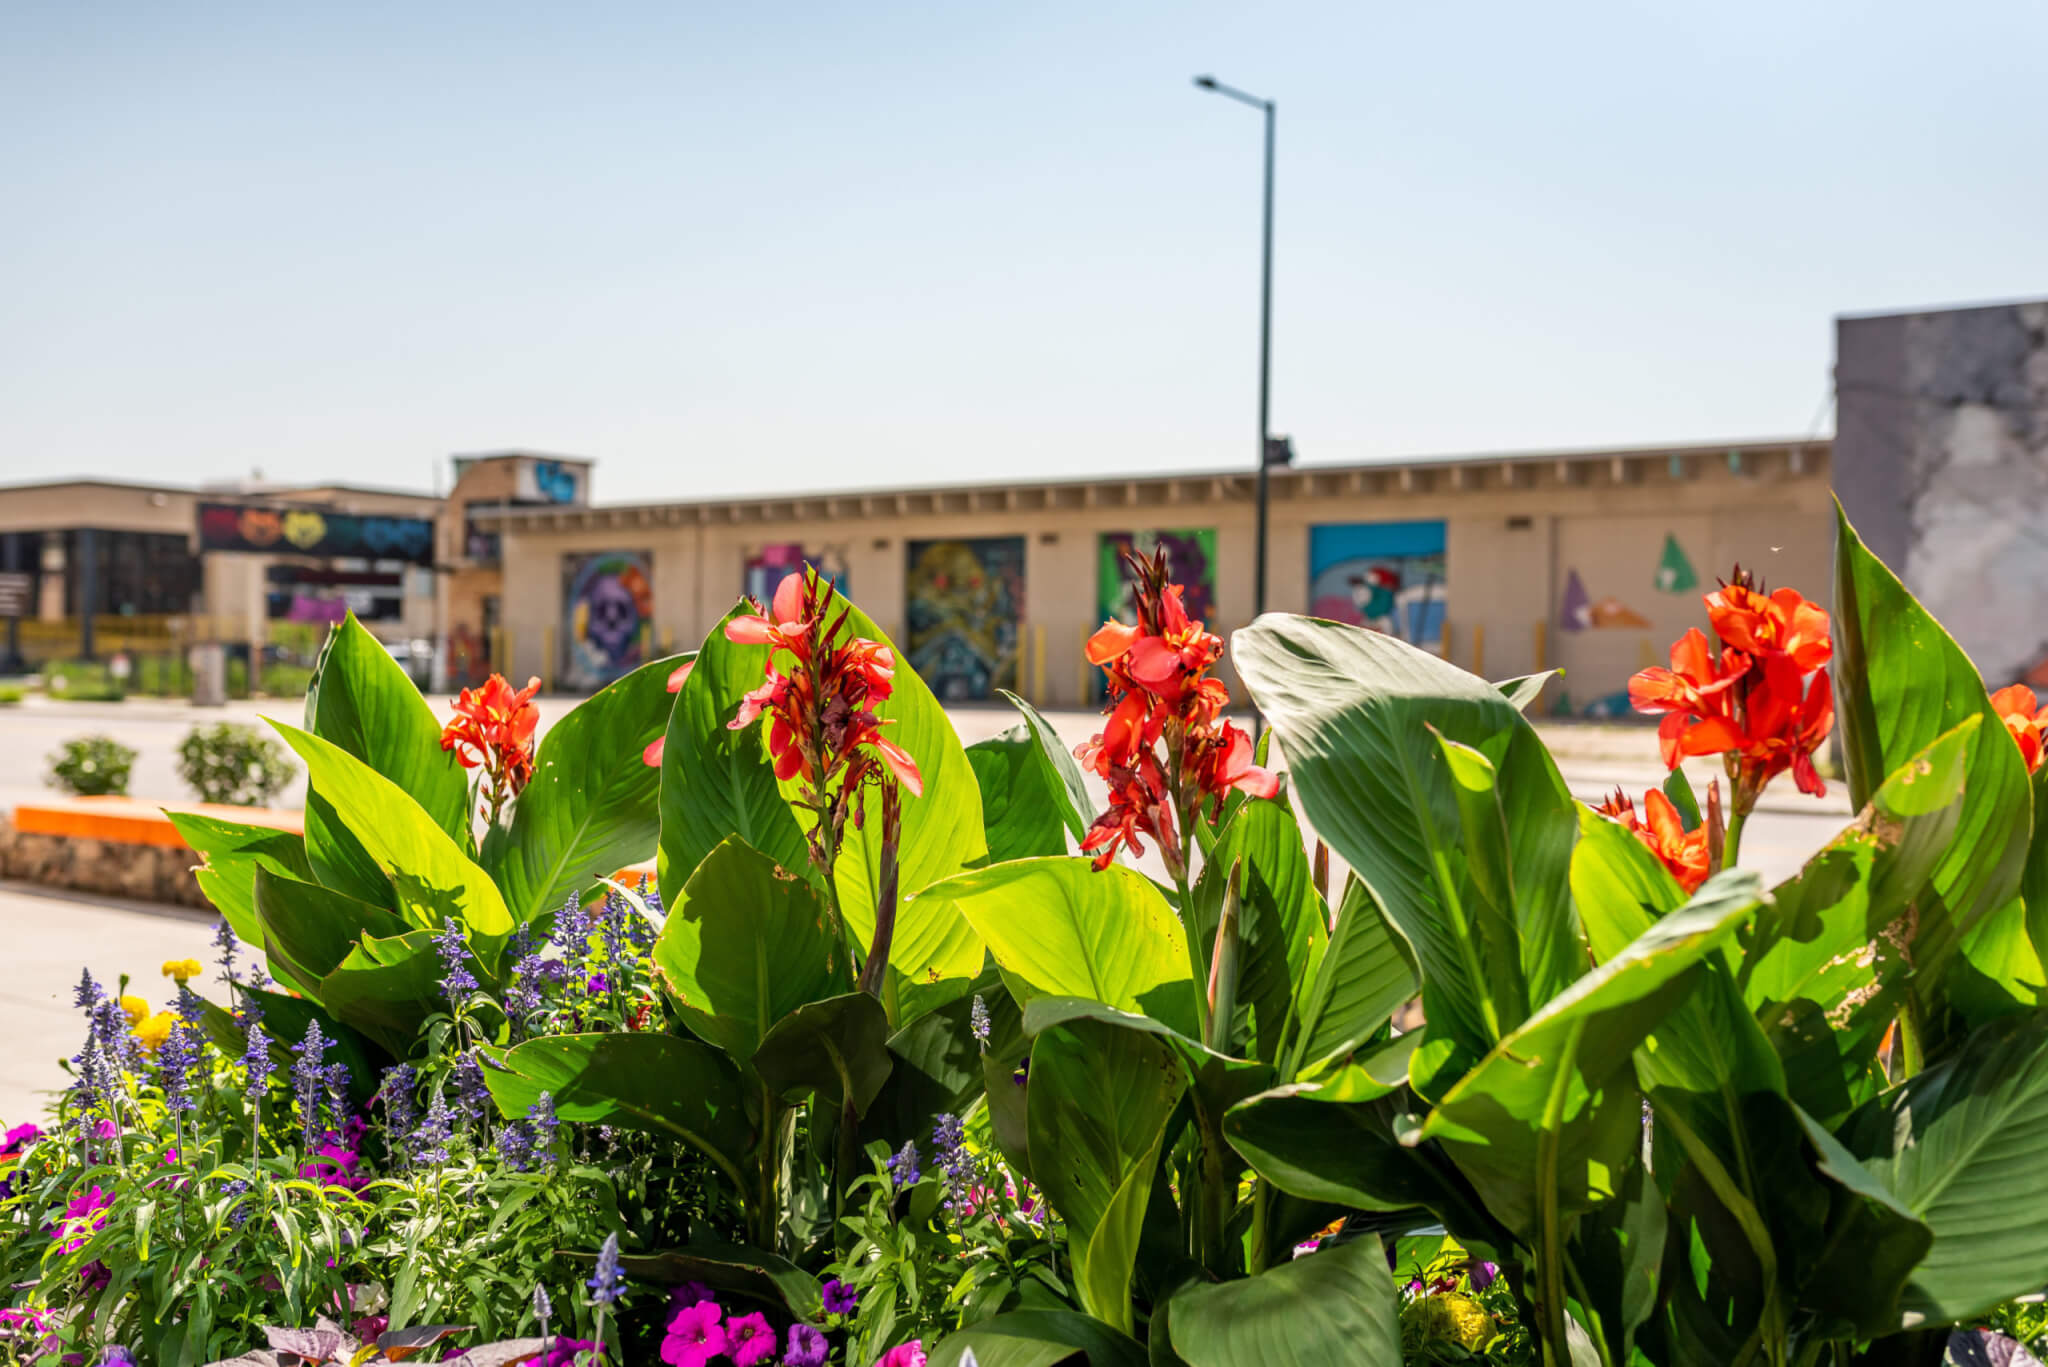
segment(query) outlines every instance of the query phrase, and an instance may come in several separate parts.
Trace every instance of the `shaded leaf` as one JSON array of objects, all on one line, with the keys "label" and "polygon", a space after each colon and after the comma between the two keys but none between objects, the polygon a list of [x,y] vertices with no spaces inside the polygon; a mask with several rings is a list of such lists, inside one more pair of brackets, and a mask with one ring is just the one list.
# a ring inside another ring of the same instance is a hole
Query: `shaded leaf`
[{"label": "shaded leaf", "polygon": [[1403,1360],[1395,1290],[1382,1244],[1377,1237],[1366,1236],[1311,1253],[1247,1279],[1187,1286],[1168,1304],[1172,1346],[1190,1367],[1398,1367]]}]

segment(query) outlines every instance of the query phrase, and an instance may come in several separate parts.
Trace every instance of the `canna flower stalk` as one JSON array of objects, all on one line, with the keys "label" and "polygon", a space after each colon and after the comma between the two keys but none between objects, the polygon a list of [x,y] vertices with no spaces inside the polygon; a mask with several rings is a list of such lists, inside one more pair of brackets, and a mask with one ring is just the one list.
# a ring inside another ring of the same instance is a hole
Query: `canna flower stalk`
[{"label": "canna flower stalk", "polygon": [[1594,810],[1626,827],[1663,865],[1688,896],[1704,883],[1711,870],[1710,827],[1704,823],[1687,833],[1675,806],[1661,790],[1651,788],[1644,794],[1644,816],[1639,816],[1633,801],[1619,788]]},{"label": "canna flower stalk", "polygon": [[2044,756],[2044,731],[2048,731],[2048,707],[2040,706],[2033,690],[2024,684],[2016,684],[1992,693],[1990,700],[1995,711],[2018,747],[2030,775],[2041,767]]},{"label": "canna flower stalk", "polygon": [[784,577],[769,608],[734,617],[725,627],[728,641],[769,647],[763,683],[747,694],[728,727],[737,731],[768,717],[767,747],[778,780],[797,785],[796,802],[814,817],[806,836],[811,861],[831,891],[833,870],[848,822],[859,830],[866,820],[865,789],[880,788],[883,835],[876,931],[860,976],[861,989],[881,993],[895,916],[895,850],[900,831],[902,791],[922,797],[923,781],[914,758],[882,735],[885,722],[873,709],[892,695],[896,661],[891,647],[847,632],[849,610],[838,606],[837,590],[829,581],[810,572]]},{"label": "canna flower stalk", "polygon": [[454,706],[455,716],[445,725],[441,738],[441,750],[454,752],[465,769],[480,769],[479,787],[483,804],[480,814],[494,825],[505,805],[515,798],[534,776],[534,740],[540,712],[532,700],[541,683],[536,676],[522,689],[514,691],[502,675],[492,674],[482,687],[462,690]]},{"label": "canna flower stalk", "polygon": [[1640,712],[1664,715],[1659,727],[1660,746],[1667,768],[1676,768],[1685,757],[1721,754],[1730,784],[1731,812],[1726,841],[1732,863],[1741,828],[1770,779],[1789,770],[1801,792],[1824,797],[1826,788],[1811,759],[1832,730],[1835,710],[1826,666],[1833,656],[1829,613],[1790,587],[1766,595],[1754,577],[1737,567],[1731,579],[1704,597],[1714,637],[1693,628],[1671,647],[1670,666],[1640,670],[1629,682],[1630,702]]},{"label": "canna flower stalk", "polygon": [[1106,622],[1086,643],[1087,659],[1105,670],[1109,699],[1104,730],[1075,751],[1078,759],[1110,784],[1110,803],[1083,838],[1081,851],[1094,854],[1097,870],[1107,868],[1121,847],[1142,855],[1141,835],[1158,840],[1163,859],[1178,883],[1186,881],[1188,822],[1201,815],[1213,821],[1230,789],[1269,799],[1279,791],[1277,777],[1255,764],[1251,736],[1220,717],[1229,700],[1227,685],[1206,673],[1222,656],[1223,642],[1186,613],[1181,585],[1170,583],[1163,550],[1149,560],[1125,553],[1136,580],[1137,624]]}]

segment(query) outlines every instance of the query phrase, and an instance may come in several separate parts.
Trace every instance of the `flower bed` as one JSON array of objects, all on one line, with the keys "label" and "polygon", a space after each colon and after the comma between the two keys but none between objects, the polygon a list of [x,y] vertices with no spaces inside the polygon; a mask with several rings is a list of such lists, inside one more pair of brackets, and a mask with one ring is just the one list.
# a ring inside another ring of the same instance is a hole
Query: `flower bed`
[{"label": "flower bed", "polygon": [[[1110,693],[1102,733],[1071,755],[1026,704],[1011,732],[963,749],[939,703],[860,610],[812,575],[731,612],[694,655],[648,664],[576,708],[535,748],[531,693],[494,678],[440,720],[359,625],[344,622],[323,652],[302,727],[278,726],[310,777],[303,833],[178,815],[221,923],[212,965],[174,960],[155,1008],[133,982],[78,984],[86,1037],[52,1114],[4,1136],[1,1354],[23,1362],[627,1364],[1265,1367],[1282,1363],[1830,1364],[2003,1360],[2043,1329],[2048,1185],[2048,840],[2034,833],[2045,712],[2023,688],[1988,696],[1969,661],[1843,524],[1834,611],[1738,573],[1705,600],[1707,622],[1631,685],[1667,759],[1722,755],[1726,780],[1576,803],[1523,713],[1544,679],[1487,683],[1387,636],[1301,617],[1263,617],[1228,647],[1270,730],[1256,745],[1212,673],[1225,644],[1187,616],[1162,562],[1133,562],[1139,616],[1089,641]],[[1857,817],[1793,878],[1770,890],[1740,863],[1744,825],[1769,784],[1825,791],[1812,756],[1839,722]],[[655,879],[610,877],[655,849]],[[1084,771],[1107,782],[1108,809],[1091,811]],[[1127,861],[1156,850],[1164,884]]]}]

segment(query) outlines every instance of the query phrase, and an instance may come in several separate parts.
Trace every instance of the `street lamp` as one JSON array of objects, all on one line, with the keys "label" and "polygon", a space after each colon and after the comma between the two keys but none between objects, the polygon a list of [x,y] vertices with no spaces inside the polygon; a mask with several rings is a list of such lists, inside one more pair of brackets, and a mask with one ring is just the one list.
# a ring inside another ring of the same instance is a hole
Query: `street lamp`
[{"label": "street lamp", "polygon": [[1209,74],[1193,78],[1197,87],[1263,110],[1265,129],[1264,188],[1258,434],[1256,477],[1256,563],[1254,585],[1254,615],[1266,610],[1269,488],[1269,413],[1275,123],[1276,104],[1221,83]]}]

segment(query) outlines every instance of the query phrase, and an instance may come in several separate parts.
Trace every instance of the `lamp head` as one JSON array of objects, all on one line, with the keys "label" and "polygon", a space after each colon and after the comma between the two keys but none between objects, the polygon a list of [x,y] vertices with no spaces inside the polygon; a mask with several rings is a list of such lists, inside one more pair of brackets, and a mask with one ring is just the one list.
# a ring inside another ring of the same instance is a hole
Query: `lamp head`
[{"label": "lamp head", "polygon": [[1192,81],[1197,87],[1209,90],[1214,90],[1217,83],[1213,75],[1197,75]]}]

